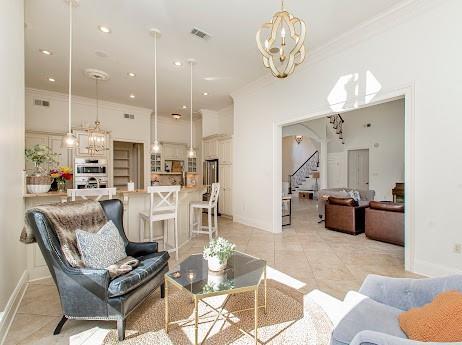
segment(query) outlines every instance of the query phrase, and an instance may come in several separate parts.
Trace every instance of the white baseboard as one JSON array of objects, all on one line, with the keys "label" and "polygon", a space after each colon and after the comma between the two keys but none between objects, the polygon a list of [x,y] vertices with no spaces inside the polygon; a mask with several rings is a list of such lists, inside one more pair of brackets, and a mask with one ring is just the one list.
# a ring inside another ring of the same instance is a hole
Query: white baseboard
[{"label": "white baseboard", "polygon": [[270,232],[274,232],[272,230],[272,224],[269,224],[252,219],[247,218],[239,216],[240,215],[234,215],[233,218],[233,222],[239,223],[248,226],[256,228]]},{"label": "white baseboard", "polygon": [[9,329],[19,306],[22,299],[26,290],[27,285],[29,276],[27,271],[24,271],[19,280],[8,301],[0,321],[0,344],[3,344]]},{"label": "white baseboard", "polygon": [[47,278],[50,276],[50,272],[47,266],[45,265],[46,266],[34,267],[29,269],[28,271],[29,277],[29,281],[39,280],[42,279]]},{"label": "white baseboard", "polygon": [[434,277],[445,276],[449,275],[462,274],[462,271],[457,269],[448,267],[419,260],[414,260],[414,273],[430,277]]}]

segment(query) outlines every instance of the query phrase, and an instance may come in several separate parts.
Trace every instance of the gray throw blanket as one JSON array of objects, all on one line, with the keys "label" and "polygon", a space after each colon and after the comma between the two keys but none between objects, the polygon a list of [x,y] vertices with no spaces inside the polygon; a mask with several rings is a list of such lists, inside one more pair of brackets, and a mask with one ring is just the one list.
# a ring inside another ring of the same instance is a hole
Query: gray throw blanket
[{"label": "gray throw blanket", "polygon": [[[78,229],[94,233],[98,232],[102,226],[106,224],[107,220],[106,216],[99,202],[88,200],[71,202],[43,205],[34,207],[33,210],[43,213],[50,222],[59,240],[63,252],[69,264],[74,267],[84,267],[77,245],[75,232]],[[20,237],[20,241],[26,243],[32,243],[36,241],[32,230],[26,219],[26,225],[23,230]]]}]

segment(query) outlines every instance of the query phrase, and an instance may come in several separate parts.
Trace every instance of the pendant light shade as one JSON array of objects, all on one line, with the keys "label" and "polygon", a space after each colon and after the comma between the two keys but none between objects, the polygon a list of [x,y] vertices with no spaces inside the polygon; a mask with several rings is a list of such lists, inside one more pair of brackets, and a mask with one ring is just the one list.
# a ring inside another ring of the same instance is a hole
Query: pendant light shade
[{"label": "pendant light shade", "polygon": [[154,38],[154,112],[154,140],[151,147],[151,153],[159,153],[161,149],[160,144],[158,140],[158,136],[157,107],[157,40],[160,35],[160,31],[157,29],[150,29],[150,33]]},{"label": "pendant light shade", "polygon": [[62,146],[70,150],[76,148],[78,145],[78,141],[76,136],[72,132],[72,36],[73,32],[72,13],[73,6],[78,6],[78,0],[67,0],[69,7],[69,79],[68,102],[68,130],[67,134],[63,138]]},{"label": "pendant light shade", "polygon": [[194,158],[196,157],[196,153],[193,147],[193,65],[195,64],[195,60],[193,59],[188,59],[188,63],[190,64],[190,147],[188,151],[188,158]]}]

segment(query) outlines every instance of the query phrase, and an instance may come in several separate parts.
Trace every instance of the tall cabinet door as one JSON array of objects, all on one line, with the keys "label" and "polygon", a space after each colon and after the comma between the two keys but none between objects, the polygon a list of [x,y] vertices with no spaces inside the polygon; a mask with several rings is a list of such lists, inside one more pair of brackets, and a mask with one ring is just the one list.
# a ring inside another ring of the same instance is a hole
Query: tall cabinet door
[{"label": "tall cabinet door", "polygon": [[63,137],[63,136],[54,135],[50,135],[48,138],[48,145],[52,151],[58,154],[60,156],[56,159],[58,159],[58,163],[55,164],[58,166],[71,166],[69,154],[69,150],[62,145]]}]

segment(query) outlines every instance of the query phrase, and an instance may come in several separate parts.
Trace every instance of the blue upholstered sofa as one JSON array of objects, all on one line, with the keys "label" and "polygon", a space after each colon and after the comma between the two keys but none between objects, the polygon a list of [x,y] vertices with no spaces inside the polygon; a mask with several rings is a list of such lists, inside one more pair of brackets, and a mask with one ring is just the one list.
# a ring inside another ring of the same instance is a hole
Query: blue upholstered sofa
[{"label": "blue upholstered sofa", "polygon": [[420,342],[409,340],[400,328],[398,318],[399,314],[414,307],[419,307],[429,303],[441,292],[452,290],[462,291],[462,275],[457,275],[440,278],[414,279],[406,278],[392,278],[374,275],[369,275],[363,283],[359,292],[350,291],[345,297],[344,301],[340,301],[319,291],[313,291],[309,296],[325,310],[333,323],[334,327],[331,340],[331,345],[425,345],[437,343]]}]

